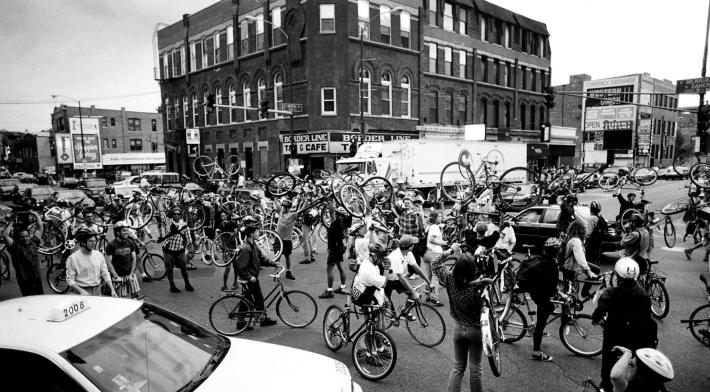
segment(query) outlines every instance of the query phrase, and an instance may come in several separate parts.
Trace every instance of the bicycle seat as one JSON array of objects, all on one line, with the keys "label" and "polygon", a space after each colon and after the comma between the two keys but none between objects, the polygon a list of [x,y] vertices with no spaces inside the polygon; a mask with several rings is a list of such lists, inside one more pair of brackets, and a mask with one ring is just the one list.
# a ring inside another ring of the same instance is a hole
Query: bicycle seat
[{"label": "bicycle seat", "polygon": [[523,244],[522,247],[524,249],[534,249],[536,246],[532,244]]}]

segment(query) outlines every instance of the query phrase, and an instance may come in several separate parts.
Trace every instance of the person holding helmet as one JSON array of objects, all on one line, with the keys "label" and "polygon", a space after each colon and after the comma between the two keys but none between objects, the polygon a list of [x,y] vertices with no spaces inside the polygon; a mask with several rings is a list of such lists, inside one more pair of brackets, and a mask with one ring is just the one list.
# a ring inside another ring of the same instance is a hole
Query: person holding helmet
[{"label": "person holding helmet", "polygon": [[182,218],[182,210],[176,207],[170,210],[169,214],[170,220],[168,232],[165,236],[158,239],[158,243],[165,242],[162,247],[163,248],[166,273],[170,286],[170,293],[180,293],[180,291],[175,285],[173,275],[173,269],[176,267],[180,269],[185,285],[185,290],[190,292],[195,290],[189,280],[187,266],[188,262],[186,252],[186,248],[191,242],[190,233],[185,222]]},{"label": "person holding helmet", "polygon": [[94,249],[97,243],[97,235],[94,231],[84,228],[80,228],[74,236],[81,249],[69,255],[66,261],[66,276],[67,284],[73,292],[83,295],[92,295],[101,296],[101,282],[109,286],[112,297],[117,296],[107,264],[102,253]]},{"label": "person holding helmet", "polygon": [[623,257],[616,262],[614,269],[618,282],[616,287],[607,288],[599,299],[597,307],[592,314],[592,322],[599,325],[606,316],[602,346],[601,387],[606,391],[612,391],[612,386],[610,376],[611,370],[618,357],[613,348],[618,345],[634,350],[647,347],[657,347],[657,327],[651,312],[651,300],[648,294],[636,281],[639,275],[640,269],[635,260],[630,257]]},{"label": "person holding helmet", "polygon": [[[339,207],[334,210],[331,205],[331,226],[328,232],[328,246],[327,269],[327,289],[318,297],[322,299],[333,298],[335,293],[342,294],[347,294],[346,290],[346,274],[342,265],[346,248],[346,237],[348,233],[349,222],[346,222],[347,213],[343,207]],[[338,268],[340,277],[340,288],[333,290],[334,277],[333,270],[334,266]]]},{"label": "person holding helmet", "polygon": [[657,350],[652,348],[641,348],[634,351],[622,346],[615,346],[614,350],[622,354],[614,366],[611,371],[611,380],[614,392],[632,392],[636,391],[651,392],[667,391],[664,384],[674,379],[674,370],[671,362],[664,354]]},{"label": "person holding helmet", "polygon": [[587,237],[585,243],[586,259],[594,263],[598,263],[601,255],[601,243],[608,233],[608,224],[604,217],[601,214],[601,205],[597,200],[591,202],[590,207],[590,215],[587,226]]},{"label": "person holding helmet", "polygon": [[140,290],[138,282],[134,274],[136,267],[138,248],[131,238],[131,228],[127,221],[119,221],[114,224],[114,239],[106,246],[106,255],[110,257],[110,261],[107,265],[112,276],[116,276],[123,281],[126,291],[119,294],[123,297],[129,295],[133,298],[137,297]]}]

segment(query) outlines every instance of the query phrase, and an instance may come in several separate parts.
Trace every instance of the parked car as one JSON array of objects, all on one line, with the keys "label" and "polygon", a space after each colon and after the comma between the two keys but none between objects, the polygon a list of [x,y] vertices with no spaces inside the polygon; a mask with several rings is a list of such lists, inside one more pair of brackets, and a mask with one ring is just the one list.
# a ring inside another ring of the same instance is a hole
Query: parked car
[{"label": "parked car", "polygon": [[13,178],[21,179],[28,174],[24,172],[17,172],[13,174]]},{"label": "parked car", "polygon": [[130,176],[120,181],[118,181],[112,184],[115,187],[124,187],[139,186],[141,181],[141,176]]},{"label": "parked car", "polygon": [[66,188],[76,188],[79,181],[79,180],[73,177],[64,177],[60,182],[60,186]]},{"label": "parked car", "polygon": [[52,194],[56,191],[53,187],[47,186],[38,186],[32,189],[32,197],[38,201],[38,203],[43,204],[46,200],[50,198]]},{"label": "parked car", "polygon": [[[535,251],[540,252],[547,238],[554,237],[559,237],[559,232],[556,227],[561,210],[559,205],[538,205],[522,211],[513,217],[511,224],[514,229],[516,237],[516,249],[522,250],[522,244],[532,244],[536,246]],[[609,227],[607,238],[602,243],[602,252],[610,251],[616,249],[616,244],[621,240],[621,231],[617,223],[612,220],[607,219]],[[589,220],[591,214],[588,206],[575,206],[575,218],[583,222],[586,226]]]},{"label": "parked car", "polygon": [[588,188],[598,187],[598,180],[601,174],[596,171],[590,175],[590,172],[585,172],[577,174],[576,179],[578,183],[586,178],[590,176],[580,189],[582,191]]},{"label": "parked car", "polygon": [[83,206],[88,207],[93,207],[97,204],[82,191],[77,189],[58,189],[58,198],[59,200],[63,199],[73,204],[81,202]]},{"label": "parked car", "polygon": [[20,180],[15,178],[7,178],[5,179],[0,179],[0,199],[9,199],[11,193],[15,186],[20,184]]},{"label": "parked car", "polygon": [[[682,179],[684,176],[677,173],[673,167],[669,166],[670,167],[661,168],[657,169],[657,171],[659,179],[672,180],[678,179]],[[688,169],[684,168],[680,170],[686,174],[687,174]]]},{"label": "parked car", "polygon": [[20,194],[22,194],[27,190],[25,189],[32,188],[33,190],[33,196],[34,194],[34,188],[36,188],[40,186],[34,183],[20,183],[18,186],[18,190]]},{"label": "parked car", "polygon": [[30,174],[24,174],[20,179],[21,182],[26,183],[36,183],[38,182],[36,177],[34,175]]},{"label": "parked car", "polygon": [[140,177],[145,178],[153,185],[162,186],[181,186],[180,176],[178,173],[166,172],[150,171],[141,173]]},{"label": "parked car", "polygon": [[80,180],[77,185],[77,188],[85,192],[88,196],[93,197],[97,197],[104,193],[107,183],[105,179],[101,178],[86,178]]}]

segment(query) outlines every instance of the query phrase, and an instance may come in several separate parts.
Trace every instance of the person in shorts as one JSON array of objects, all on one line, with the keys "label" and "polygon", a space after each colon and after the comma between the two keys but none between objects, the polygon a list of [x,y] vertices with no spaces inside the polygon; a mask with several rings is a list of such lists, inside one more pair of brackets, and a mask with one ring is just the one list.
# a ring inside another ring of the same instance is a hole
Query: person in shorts
[{"label": "person in shorts", "polygon": [[114,239],[106,246],[106,256],[110,257],[110,262],[106,263],[112,276],[116,276],[121,280],[123,284],[117,294],[121,297],[129,296],[133,298],[137,297],[140,290],[135,274],[138,248],[131,236],[129,223],[125,221],[120,221],[114,224]]},{"label": "person in shorts", "polygon": [[283,243],[282,254],[285,260],[286,272],[286,278],[290,280],[296,280],[291,270],[291,261],[290,256],[292,253],[292,239],[293,231],[299,212],[292,201],[288,199],[284,199],[281,204],[282,208],[281,215],[278,220],[277,224],[276,231],[281,238]]},{"label": "person in shorts", "polygon": [[170,286],[170,292],[175,293],[180,293],[180,291],[175,285],[173,275],[173,268],[179,268],[185,284],[185,291],[195,291],[189,280],[187,268],[187,260],[186,249],[189,243],[190,232],[187,228],[187,224],[182,219],[182,211],[178,208],[174,208],[169,212],[170,222],[168,232],[164,237],[159,238],[158,242],[164,242],[163,246],[164,258],[167,276]]},{"label": "person in shorts", "polygon": [[[348,229],[349,226],[346,221],[347,212],[342,207],[338,207],[336,211],[331,213],[333,216],[331,226],[328,232],[328,246],[327,269],[327,280],[328,288],[318,297],[323,299],[328,298],[334,298],[334,293],[343,294],[347,294],[346,290],[346,274],[342,265],[346,248],[345,242]],[[333,268],[338,267],[340,278],[340,288],[333,290],[334,276]]]}]

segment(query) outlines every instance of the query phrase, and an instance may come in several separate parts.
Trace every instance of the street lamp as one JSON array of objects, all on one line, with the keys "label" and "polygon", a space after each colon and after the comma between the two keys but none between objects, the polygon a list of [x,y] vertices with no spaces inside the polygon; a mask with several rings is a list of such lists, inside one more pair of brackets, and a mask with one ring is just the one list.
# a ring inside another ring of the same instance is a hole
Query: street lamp
[{"label": "street lamp", "polygon": [[[360,144],[362,145],[365,140],[364,102],[363,97],[363,63],[364,59],[363,54],[363,49],[365,25],[364,23],[359,26],[360,44],[360,53],[359,76],[359,95],[360,117],[360,125],[361,137]],[[378,13],[367,22],[367,26],[375,19],[389,13],[398,13],[404,9],[401,7],[396,7],[384,12]],[[371,103],[371,97],[368,97]],[[369,78],[373,78],[371,74]]]},{"label": "street lamp", "polygon": [[81,144],[82,148],[82,158],[81,160],[83,164],[84,172],[86,175],[86,170],[85,149],[84,138],[82,118],[81,105],[80,101],[74,98],[64,95],[59,95],[53,94],[50,96],[54,99],[61,97],[67,98],[78,103],[78,108],[79,112]]},{"label": "street lamp", "polygon": [[[293,103],[293,90],[292,88],[293,84],[292,73],[291,50],[287,47],[288,76],[288,89],[289,99],[290,103]],[[245,19],[269,24],[280,31],[286,38],[290,44],[290,36],[285,32],[281,26],[277,26],[272,22],[259,18],[250,15],[246,15]],[[291,110],[290,119],[290,137],[291,141],[290,154],[292,158],[295,158],[296,154],[294,131],[294,124],[293,113]],[[277,106],[274,108],[278,110]]]}]

